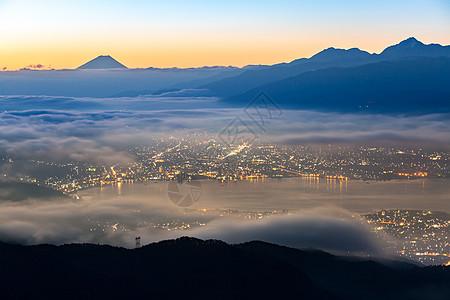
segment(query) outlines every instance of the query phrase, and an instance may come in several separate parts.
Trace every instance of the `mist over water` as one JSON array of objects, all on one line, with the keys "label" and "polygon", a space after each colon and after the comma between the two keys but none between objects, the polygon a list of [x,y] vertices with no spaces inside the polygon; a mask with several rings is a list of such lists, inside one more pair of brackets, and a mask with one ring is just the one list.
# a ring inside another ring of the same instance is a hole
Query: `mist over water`
[{"label": "mist over water", "polygon": [[[298,177],[279,180],[273,179],[234,182],[202,181],[202,196],[194,206],[183,209],[173,204],[167,197],[167,182],[140,184],[123,183],[80,191],[81,199],[43,199],[32,193],[20,201],[11,201],[8,195],[21,194],[11,188],[6,195],[0,194],[0,240],[25,244],[52,243],[96,243],[133,247],[135,237],[140,235],[142,244],[188,235],[203,238],[213,238],[235,243],[257,239],[294,247],[314,247],[338,253],[360,253],[381,254],[382,243],[365,225],[358,215],[383,209],[418,209],[450,212],[450,188],[445,180],[397,180],[386,182],[341,181],[314,177]],[[178,98],[173,95],[129,98],[81,98],[34,96],[1,96],[2,111],[0,115],[0,147],[6,155],[14,155],[17,159],[14,164],[4,163],[0,169],[11,181],[46,169],[30,170],[29,160],[77,161],[104,164],[129,163],[135,159],[126,150],[132,145],[149,142],[160,136],[185,136],[189,133],[208,132],[214,137],[237,115],[244,115],[241,109],[217,108],[217,98]],[[450,125],[446,114],[435,114],[420,116],[388,116],[292,110],[284,112],[282,118],[272,120],[264,133],[257,131],[259,141],[292,144],[315,143],[359,143],[419,145],[446,150]]]},{"label": "mist over water", "polygon": [[312,177],[307,178],[295,177],[281,180],[268,180],[256,182],[243,181],[226,183],[223,187],[216,183],[207,183],[204,188],[206,196],[201,204],[217,208],[225,207],[235,209],[252,210],[269,209],[307,209],[330,205],[336,206],[357,213],[364,213],[381,209],[395,209],[399,208],[450,211],[450,188],[445,180],[396,180],[383,182],[379,181],[342,181]]},{"label": "mist over water", "polygon": [[[96,243],[133,247],[135,237],[141,236],[143,244],[186,235],[204,238],[214,238],[236,243],[257,239],[294,247],[314,247],[338,253],[358,253],[381,254],[382,243],[365,225],[359,215],[383,209],[417,209],[450,212],[450,188],[445,180],[395,180],[387,182],[340,181],[315,177],[298,177],[279,180],[272,179],[230,182],[202,181],[202,196],[193,206],[183,209],[173,204],[167,197],[167,182],[140,184],[123,183],[80,191],[81,199],[58,198],[44,199],[34,194],[23,195],[12,189],[0,195],[0,240],[25,244],[50,243]],[[13,156],[14,164],[5,162],[0,169],[9,180],[17,180],[41,172],[47,168],[32,169],[29,160],[44,160],[106,165],[127,164],[137,159],[128,150],[135,145],[148,144],[161,137],[190,137],[202,134],[215,138],[238,116],[252,125],[242,108],[223,107],[219,99],[210,95],[194,96],[200,90],[181,90],[154,95],[103,98],[38,96],[0,96],[0,151],[9,158]],[[280,145],[298,145],[319,144],[340,145],[371,145],[378,147],[410,147],[433,151],[447,151],[450,128],[448,113],[433,113],[421,115],[388,115],[306,110],[284,110],[281,117],[269,120],[264,131],[255,125],[252,129],[257,135],[256,143]],[[23,199],[12,201],[8,197],[21,194]]]},{"label": "mist over water", "polygon": [[[310,177],[296,177],[278,180],[274,179],[262,179],[250,181],[224,182],[223,186],[219,181],[202,181],[202,195],[199,201],[192,208],[248,210],[252,211],[273,210],[301,210],[327,206],[335,206],[356,213],[366,213],[382,209],[409,209],[432,210],[450,212],[450,188],[445,179],[430,179],[379,181],[343,181]],[[139,183],[124,183],[119,186],[108,186],[81,191],[79,195],[85,198],[103,200],[108,199],[121,198],[125,201],[136,196],[143,197],[148,196],[148,202],[168,207],[174,206],[168,199],[166,193],[167,182],[158,182],[145,184]]]},{"label": "mist over water", "polygon": [[439,1],[330,1],[326,3],[299,1],[60,1],[0,0],[0,83],[0,300],[37,298],[78,299],[154,298],[219,299],[450,299],[450,6]]},{"label": "mist over water", "polygon": [[[0,239],[24,244],[51,243],[55,244],[89,242],[129,247],[134,247],[134,237],[141,236],[143,244],[187,235],[196,237],[221,239],[232,243],[258,239],[295,247],[316,247],[330,251],[380,254],[383,245],[364,224],[358,215],[383,209],[414,209],[450,212],[450,187],[445,180],[396,180],[385,182],[342,181],[313,178],[298,177],[279,180],[272,179],[234,182],[202,181],[202,195],[198,202],[187,208],[181,208],[173,204],[167,196],[167,182],[158,181],[145,183],[123,183],[84,190],[77,192],[81,199],[63,198],[40,199],[31,197],[15,202],[1,201],[0,206]],[[352,243],[338,243],[331,236],[353,236]]]},{"label": "mist over water", "polygon": [[[119,220],[124,223],[137,223],[135,230],[124,234],[129,241],[121,240],[124,245],[132,246],[133,234],[142,236],[144,241],[154,241],[186,235],[190,235],[203,238],[217,238],[232,242],[243,242],[247,240],[258,239],[296,247],[315,247],[324,248],[330,251],[364,251],[358,248],[376,249],[379,253],[380,243],[361,222],[359,215],[383,209],[414,209],[450,212],[450,189],[445,180],[398,180],[383,182],[342,181],[300,177],[278,180],[271,179],[261,180],[230,182],[202,181],[202,195],[199,201],[191,207],[182,210],[167,199],[167,182],[129,183],[81,191],[82,203],[88,203],[86,208],[109,206],[107,212],[96,209],[91,216],[100,219],[106,216],[112,221]],[[198,221],[206,225],[183,230],[158,230],[146,228],[143,224],[151,220],[155,220],[166,223],[183,221],[187,223]],[[323,241],[330,241],[329,234],[346,236],[358,228],[358,234],[352,233],[355,243],[339,243],[324,246]],[[285,210],[286,214],[271,215],[261,220],[245,220],[241,217],[247,212],[269,212]],[[313,243],[308,239],[302,239],[302,230],[309,228],[310,234],[315,231],[318,242]],[[279,233],[294,231],[292,235],[267,234],[266,227],[274,227],[279,228]],[[110,239],[121,234],[116,232],[102,238]],[[237,215],[227,214],[226,210],[238,211]]]}]

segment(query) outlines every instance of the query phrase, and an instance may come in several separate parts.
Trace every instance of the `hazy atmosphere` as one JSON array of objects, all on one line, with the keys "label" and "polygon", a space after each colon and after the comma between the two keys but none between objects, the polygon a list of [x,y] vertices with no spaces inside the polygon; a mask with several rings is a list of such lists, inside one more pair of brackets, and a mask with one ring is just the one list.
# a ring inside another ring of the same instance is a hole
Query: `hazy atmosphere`
[{"label": "hazy atmosphere", "polygon": [[278,1],[58,1],[0,0],[0,107],[0,289],[5,299],[53,298],[58,299],[129,298],[286,299],[450,299],[450,11],[449,1]]}]

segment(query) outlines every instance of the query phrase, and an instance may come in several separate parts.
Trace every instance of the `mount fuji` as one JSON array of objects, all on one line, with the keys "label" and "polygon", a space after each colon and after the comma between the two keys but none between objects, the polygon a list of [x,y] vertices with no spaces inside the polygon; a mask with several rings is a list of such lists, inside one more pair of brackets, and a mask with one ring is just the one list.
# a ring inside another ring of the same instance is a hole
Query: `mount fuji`
[{"label": "mount fuji", "polygon": [[78,69],[127,69],[127,67],[108,55],[102,55],[84,64],[77,68]]}]

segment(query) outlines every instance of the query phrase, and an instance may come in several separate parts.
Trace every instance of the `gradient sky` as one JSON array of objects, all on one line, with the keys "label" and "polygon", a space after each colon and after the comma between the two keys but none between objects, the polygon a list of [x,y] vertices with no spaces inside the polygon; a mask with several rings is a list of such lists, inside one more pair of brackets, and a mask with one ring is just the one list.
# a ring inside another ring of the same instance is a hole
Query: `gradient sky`
[{"label": "gradient sky", "polygon": [[332,46],[342,48],[358,47],[369,52],[380,52],[387,46],[412,36],[426,43],[450,44],[450,0],[400,0],[298,1],[230,0],[221,2],[208,0],[180,1],[67,0],[0,0],[0,69],[6,67],[10,70],[21,68],[31,64],[41,64],[55,68],[74,68],[101,54],[109,54],[129,67],[184,67],[210,65],[224,65],[271,64],[310,56],[323,49]]}]

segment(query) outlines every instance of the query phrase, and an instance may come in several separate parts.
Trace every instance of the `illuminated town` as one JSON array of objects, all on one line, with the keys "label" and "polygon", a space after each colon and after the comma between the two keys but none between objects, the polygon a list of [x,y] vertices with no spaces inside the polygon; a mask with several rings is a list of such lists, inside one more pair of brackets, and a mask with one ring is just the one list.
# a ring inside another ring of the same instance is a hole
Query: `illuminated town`
[{"label": "illuminated town", "polygon": [[150,219],[138,212],[132,218],[119,223],[116,219],[110,218],[93,218],[87,215],[84,215],[85,220],[88,221],[90,231],[104,232],[129,231],[140,229],[144,229],[152,231],[176,231],[193,229],[205,226],[211,221],[216,219],[225,217],[230,218],[234,218],[237,220],[260,220],[274,215],[291,214],[288,210],[272,211],[262,211],[258,212],[248,211],[243,211],[228,209],[179,209],[180,216],[174,217],[166,217],[162,216],[157,218]]},{"label": "illuminated town", "polygon": [[[0,175],[3,179],[16,180],[42,186],[56,190],[74,198],[79,198],[77,191],[90,188],[111,185],[119,185],[124,182],[155,182],[175,180],[181,173],[189,179],[205,179],[223,182],[270,178],[311,177],[339,181],[361,180],[365,181],[382,180],[412,180],[422,178],[450,178],[450,152],[429,152],[419,149],[331,145],[285,145],[256,143],[235,145],[231,147],[217,140],[198,137],[190,138],[177,138],[155,139],[146,145],[135,146],[128,149],[128,153],[134,157],[134,161],[126,165],[118,163],[102,164],[91,162],[56,162],[40,160],[25,161],[10,155],[4,155],[0,162]],[[427,212],[408,210],[384,210],[362,216],[371,226],[373,231],[381,236],[388,237],[388,248],[398,254],[428,265],[450,263],[450,216],[445,213]],[[94,232],[131,231],[139,228],[153,230],[188,230],[204,226],[211,220],[219,216],[235,217],[242,220],[256,220],[276,214],[292,213],[285,210],[260,212],[228,210],[180,209],[182,217],[171,218],[149,219],[144,216],[136,215],[133,222],[110,219],[99,219],[85,215],[89,230]]]},{"label": "illuminated town", "polygon": [[367,214],[363,216],[372,227],[373,231],[383,237],[387,237],[388,246],[388,250],[393,250],[398,254],[427,265],[450,265],[450,215],[443,212],[436,212],[416,210],[383,210],[372,214]]},{"label": "illuminated town", "polygon": [[[156,139],[147,145],[135,146],[127,151],[136,158],[133,162],[127,165],[116,163],[101,165],[91,162],[55,162],[40,160],[35,160],[24,162],[12,156],[3,156],[0,166],[0,176],[37,184],[57,190],[69,195],[79,190],[99,186],[126,182],[166,181],[174,179],[180,173],[192,178],[225,181],[249,180],[259,178],[282,178],[300,176],[325,178],[338,181],[357,180],[380,180],[430,178],[450,178],[450,152],[431,152],[415,149],[330,145],[288,145],[266,144],[241,144],[230,147],[214,139],[190,138],[168,138],[166,139]],[[22,171],[24,163],[28,170],[35,170],[27,174]],[[16,174],[21,174],[18,179]]]},{"label": "illuminated town", "polygon": [[[365,214],[361,216],[370,226],[373,232],[381,239],[385,241],[385,250],[389,253],[394,253],[410,260],[419,262],[425,265],[450,265],[450,214],[442,212],[435,212],[416,210],[384,210],[369,214]],[[131,218],[120,222],[113,218],[92,218],[88,216],[84,216],[89,225],[89,230],[93,232],[122,232],[144,229],[151,232],[166,231],[184,231],[199,228],[207,225],[210,221],[225,217],[234,218],[239,221],[259,220],[276,215],[287,215],[295,213],[295,211],[282,210],[276,211],[244,211],[225,209],[180,209],[178,217],[169,217],[147,218],[138,212]]]}]

